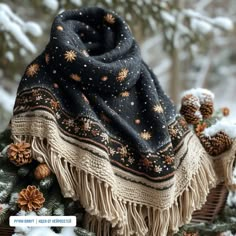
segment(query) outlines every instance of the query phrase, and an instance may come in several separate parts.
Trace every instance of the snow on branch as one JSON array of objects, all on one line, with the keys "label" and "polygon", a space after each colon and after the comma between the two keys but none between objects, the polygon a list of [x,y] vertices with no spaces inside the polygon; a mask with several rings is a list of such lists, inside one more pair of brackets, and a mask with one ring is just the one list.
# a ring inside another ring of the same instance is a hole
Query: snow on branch
[{"label": "snow on branch", "polygon": [[[38,37],[42,35],[42,30],[40,26],[37,23],[29,21],[30,22],[25,22],[19,17],[14,13],[12,11],[9,6],[3,3],[0,3],[0,32],[2,32],[5,34],[10,34],[13,39],[19,44],[27,50],[32,53],[34,53],[37,51],[36,48],[30,39],[27,34],[32,35],[30,36]],[[12,44],[11,40],[6,40],[6,44],[7,43],[9,48],[12,48]]]}]

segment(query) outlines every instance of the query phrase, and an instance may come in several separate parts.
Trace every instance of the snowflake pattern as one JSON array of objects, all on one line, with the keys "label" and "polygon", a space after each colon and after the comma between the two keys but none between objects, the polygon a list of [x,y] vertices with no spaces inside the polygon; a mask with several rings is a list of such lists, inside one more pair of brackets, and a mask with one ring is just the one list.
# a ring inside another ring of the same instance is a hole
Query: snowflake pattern
[{"label": "snowflake pattern", "polygon": [[159,165],[156,166],[155,164],[154,170],[155,172],[160,173],[162,172],[163,168]]},{"label": "snowflake pattern", "polygon": [[101,141],[105,143],[105,144],[109,143],[109,138],[108,134],[104,133],[103,133],[100,135],[102,139]]},{"label": "snowflake pattern", "polygon": [[28,67],[26,71],[26,75],[29,77],[32,77],[38,73],[39,69],[39,64],[35,63],[33,64],[32,64]]},{"label": "snowflake pattern", "polygon": [[71,51],[66,51],[64,55],[65,60],[68,62],[74,62],[72,61],[76,60],[76,58],[77,56],[75,51],[73,50],[69,50]]},{"label": "snowflake pattern", "polygon": [[153,107],[154,112],[163,113],[163,109],[161,105],[157,104]]},{"label": "snowflake pattern", "polygon": [[128,74],[129,70],[125,68],[123,68],[119,73],[117,77],[116,78],[118,82],[123,82],[126,78]]},{"label": "snowflake pattern", "polygon": [[147,140],[151,139],[151,135],[150,132],[144,131],[140,133],[140,137],[145,140]]},{"label": "snowflake pattern", "polygon": [[119,150],[119,153],[122,158],[126,158],[128,155],[128,151],[126,146],[123,146],[117,150]]},{"label": "snowflake pattern", "polygon": [[120,95],[122,97],[129,97],[130,93],[127,91],[123,91],[125,92],[121,92]]},{"label": "snowflake pattern", "polygon": [[115,19],[113,15],[109,13],[105,15],[104,18],[106,22],[110,24],[114,24],[115,23]]}]

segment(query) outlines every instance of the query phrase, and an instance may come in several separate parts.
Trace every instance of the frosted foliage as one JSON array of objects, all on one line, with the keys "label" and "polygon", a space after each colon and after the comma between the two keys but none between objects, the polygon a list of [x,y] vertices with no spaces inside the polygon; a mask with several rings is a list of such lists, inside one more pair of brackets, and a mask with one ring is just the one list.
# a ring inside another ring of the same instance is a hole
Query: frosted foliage
[{"label": "frosted foliage", "polygon": [[203,34],[203,35],[211,33],[212,29],[213,29],[212,25],[202,20],[196,19],[191,19],[191,27],[194,32],[197,33]]},{"label": "frosted foliage", "polygon": [[54,215],[61,216],[65,215],[64,214],[64,207],[65,206],[61,205],[56,209],[54,211]]},{"label": "frosted foliage", "polygon": [[45,216],[49,215],[49,210],[47,208],[43,207],[42,208],[38,210],[37,215],[41,216]]},{"label": "frosted foliage", "polygon": [[2,209],[4,209],[4,210],[9,208],[9,205],[7,204],[1,204]]},{"label": "frosted foliage", "polygon": [[36,23],[31,21],[30,22],[26,22],[23,27],[24,31],[27,32],[36,37],[38,37],[42,35],[42,31],[41,27]]},{"label": "frosted foliage", "polygon": [[8,202],[12,203],[16,203],[18,198],[18,193],[12,193],[10,199],[10,201]]},{"label": "frosted foliage", "polygon": [[174,16],[165,11],[162,11],[161,13],[161,17],[168,23],[173,25],[173,23],[174,25],[176,20]]},{"label": "frosted foliage", "polygon": [[52,11],[56,11],[58,9],[59,5],[58,1],[56,0],[43,0],[43,5],[48,8],[48,9]]},{"label": "frosted foliage", "polygon": [[[25,22],[14,13],[12,11],[8,5],[1,3],[0,4],[0,31],[2,31],[11,35],[14,39],[17,42],[23,47],[27,50],[33,53],[37,52],[36,48],[29,38],[27,34],[27,33],[33,36],[37,37],[42,35],[42,31],[40,26],[34,22]],[[12,44],[11,40],[6,40],[7,43],[9,48],[11,48]]]}]

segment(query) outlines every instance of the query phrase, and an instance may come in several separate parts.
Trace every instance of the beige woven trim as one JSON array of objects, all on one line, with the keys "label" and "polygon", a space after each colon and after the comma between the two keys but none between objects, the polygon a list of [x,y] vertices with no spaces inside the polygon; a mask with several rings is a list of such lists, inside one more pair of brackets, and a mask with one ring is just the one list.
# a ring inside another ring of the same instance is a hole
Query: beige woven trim
[{"label": "beige woven trim", "polygon": [[233,171],[235,167],[236,151],[236,140],[234,140],[231,148],[227,151],[216,157],[211,157],[212,161],[213,160],[215,172],[216,172],[218,182],[222,182],[224,181],[228,189],[231,190],[235,191],[236,189],[236,183],[234,183],[233,178]]},{"label": "beige woven trim", "polygon": [[[85,225],[89,230],[93,230],[98,235],[104,236],[109,235],[112,227],[115,235],[130,235],[134,234],[142,236],[146,235],[151,236],[163,236],[170,232],[176,231],[178,227],[190,221],[192,213],[195,209],[199,209],[205,201],[210,188],[214,186],[216,182],[215,174],[211,162],[202,147],[197,138],[189,134],[185,138],[185,143],[176,156],[177,163],[186,150],[189,139],[192,139],[188,147],[188,152],[175,174],[175,178],[170,181],[166,181],[165,184],[174,184],[170,189],[161,191],[153,189],[142,184],[132,182],[128,180],[134,178],[129,174],[116,168],[111,168],[106,153],[96,147],[86,144],[79,143],[89,150],[92,150],[105,158],[100,157],[76,146],[79,141],[64,136],[59,130],[55,123],[53,116],[49,113],[42,111],[33,112],[34,117],[27,117],[28,113],[23,116],[15,116],[12,120],[12,133],[15,141],[26,140],[31,143],[34,157],[41,156],[54,172],[58,179],[60,186],[65,197],[72,197],[79,200],[88,213],[85,221]],[[147,180],[135,176],[135,181],[150,184]],[[122,178],[118,176],[126,177],[127,179]]]}]

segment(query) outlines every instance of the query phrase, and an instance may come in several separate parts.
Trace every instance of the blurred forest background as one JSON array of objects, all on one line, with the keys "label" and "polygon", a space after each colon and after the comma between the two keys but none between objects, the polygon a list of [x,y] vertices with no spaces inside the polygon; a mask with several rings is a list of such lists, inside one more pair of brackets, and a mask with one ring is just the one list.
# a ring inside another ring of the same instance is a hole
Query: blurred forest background
[{"label": "blurred forest background", "polygon": [[215,93],[217,107],[225,106],[230,107],[232,115],[236,117],[236,106],[235,99],[236,82],[235,78],[236,74],[236,31],[234,26],[236,19],[236,7],[235,0],[119,0],[33,0],[0,0],[0,131],[4,129],[9,121],[14,103],[17,86],[26,67],[44,48],[49,40],[50,29],[54,16],[66,9],[76,9],[86,6],[99,6],[114,10],[124,17],[129,24],[135,37],[140,44],[144,60],[151,66],[158,77],[163,87],[178,107],[180,96],[182,91],[190,88],[203,87],[210,89]]}]

